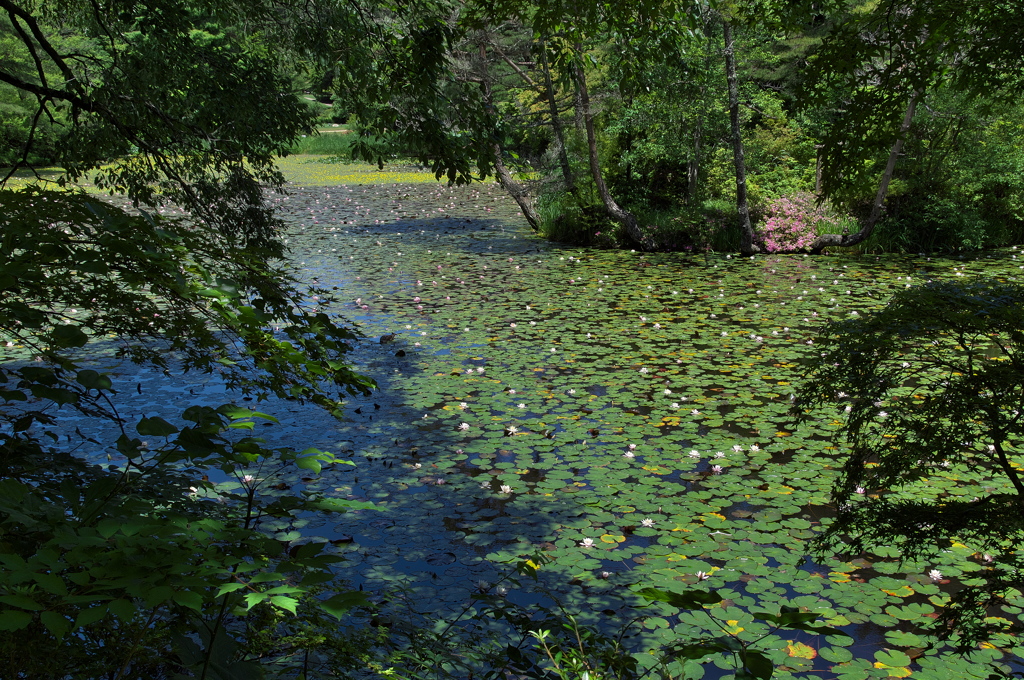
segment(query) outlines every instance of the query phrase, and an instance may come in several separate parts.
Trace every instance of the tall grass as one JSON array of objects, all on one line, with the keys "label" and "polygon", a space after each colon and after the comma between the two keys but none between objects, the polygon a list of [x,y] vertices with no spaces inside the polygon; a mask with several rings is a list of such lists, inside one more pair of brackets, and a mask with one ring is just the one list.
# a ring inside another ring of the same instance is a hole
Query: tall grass
[{"label": "tall grass", "polygon": [[355,134],[336,132],[332,131],[300,138],[292,147],[289,152],[293,154],[325,155],[338,156],[350,158],[352,153],[352,148],[355,141]]}]

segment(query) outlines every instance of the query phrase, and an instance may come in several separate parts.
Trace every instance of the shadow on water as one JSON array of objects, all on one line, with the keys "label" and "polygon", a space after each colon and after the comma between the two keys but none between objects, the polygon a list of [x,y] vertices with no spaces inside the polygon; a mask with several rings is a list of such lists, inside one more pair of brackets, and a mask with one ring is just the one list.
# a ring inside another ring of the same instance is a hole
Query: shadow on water
[{"label": "shadow on water", "polygon": [[[378,593],[402,588],[410,605],[422,611],[453,612],[527,556],[540,552],[553,560],[538,571],[538,586],[551,589],[568,608],[609,630],[641,613],[631,587],[651,585],[670,590],[698,587],[697,571],[714,571],[705,585],[734,592],[742,609],[769,609],[788,602],[836,616],[872,592],[871,578],[846,579],[841,562],[809,563],[806,542],[830,516],[831,431],[819,430],[796,441],[782,428],[790,394],[820,323],[877,305],[892,290],[948,270],[950,264],[917,258],[736,258],[592,251],[549,244],[533,237],[498,189],[392,185],[298,190],[281,202],[292,258],[302,278],[330,289],[338,301],[331,310],[359,322],[364,337],[349,356],[356,369],[377,380],[378,391],[349,399],[340,420],[294,402],[277,400],[251,405],[280,418],[281,425],[258,428],[271,444],[323,448],[357,463],[328,467],[318,478],[289,472],[282,479],[292,490],[374,502],[379,509],[303,517],[267,527],[283,539],[330,542],[345,559],[339,570],[353,585]],[[99,360],[129,386],[119,396],[126,416],[174,414],[194,402],[215,404],[230,397],[208,376],[173,376]],[[872,659],[893,629],[868,620],[847,625],[835,620],[855,638],[854,658]],[[524,605],[551,602],[535,588],[511,595]],[[824,638],[789,632],[785,638],[816,648],[830,645]],[[831,664],[819,656],[797,670],[836,674]],[[654,623],[639,637],[660,641]],[[395,342],[380,345],[380,336],[395,332]],[[897,600],[883,595],[876,611]],[[109,433],[82,431],[107,442]],[[709,666],[708,678],[726,673]]]}]

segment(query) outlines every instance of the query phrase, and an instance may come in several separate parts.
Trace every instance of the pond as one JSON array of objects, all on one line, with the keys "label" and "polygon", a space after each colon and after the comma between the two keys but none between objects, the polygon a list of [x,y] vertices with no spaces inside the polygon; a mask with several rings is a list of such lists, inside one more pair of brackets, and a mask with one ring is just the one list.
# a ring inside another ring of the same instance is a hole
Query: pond
[{"label": "pond", "polygon": [[[980,649],[963,659],[923,635],[919,626],[979,563],[969,546],[957,546],[931,561],[904,565],[885,545],[870,553],[814,562],[807,545],[834,510],[828,496],[843,449],[831,417],[797,428],[789,414],[791,398],[819,354],[814,340],[825,323],[879,308],[894,291],[930,280],[983,275],[1013,280],[1024,274],[1014,249],[960,259],[917,256],[734,256],[594,250],[552,244],[533,236],[512,202],[492,183],[458,188],[422,183],[301,187],[279,200],[294,263],[303,279],[329,289],[337,299],[328,307],[357,325],[365,337],[352,354],[358,369],[378,381],[378,391],[349,400],[341,421],[286,401],[260,406],[283,422],[263,433],[273,442],[328,449],[355,461],[294,482],[295,488],[376,503],[378,510],[304,519],[303,536],[335,542],[346,577],[367,591],[402,588],[408,604],[422,611],[452,612],[528,556],[544,554],[537,585],[587,622],[610,628],[637,617],[638,589],[652,585],[669,591],[708,586],[728,599],[711,613],[726,627],[759,631],[748,612],[786,605],[806,608],[854,636],[850,639],[789,633],[768,644],[775,660],[803,677],[988,677],[993,662],[1016,663],[997,649]],[[649,609],[639,639],[650,645],[708,631],[707,619]],[[138,412],[208,392],[219,399],[217,386],[188,383],[193,394],[140,373]],[[952,468],[935,482],[953,486],[962,471]],[[523,603],[538,595],[509,593]],[[282,538],[296,527],[281,524]]]}]

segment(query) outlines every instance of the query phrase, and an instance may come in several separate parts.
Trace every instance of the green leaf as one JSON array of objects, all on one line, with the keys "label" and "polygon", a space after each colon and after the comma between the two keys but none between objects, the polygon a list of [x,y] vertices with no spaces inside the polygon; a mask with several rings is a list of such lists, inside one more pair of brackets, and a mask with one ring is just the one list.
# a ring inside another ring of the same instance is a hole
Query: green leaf
[{"label": "green leaf", "polygon": [[178,432],[179,429],[162,418],[156,416],[152,417],[147,417],[140,420],[136,427],[137,432],[141,435],[146,436],[152,436],[165,437]]},{"label": "green leaf", "polygon": [[138,609],[132,601],[123,599],[118,599],[109,602],[107,605],[109,612],[124,622],[129,622],[138,614]]},{"label": "green leaf", "polygon": [[72,628],[74,630],[90,625],[102,619],[107,614],[107,606],[104,604],[98,606],[86,608],[80,610]]},{"label": "green leaf", "polygon": [[319,459],[315,456],[305,456],[294,459],[297,467],[310,470],[318,474],[322,471],[322,465]]},{"label": "green leaf", "polygon": [[16,594],[9,595],[0,595],[0,603],[31,611],[40,611],[46,608],[28,595]]},{"label": "green leaf", "polygon": [[110,390],[112,387],[112,382],[108,376],[91,369],[85,369],[78,372],[76,376],[76,382],[89,389],[104,390]]},{"label": "green leaf", "polygon": [[874,658],[877,662],[894,667],[902,667],[910,664],[911,660],[909,656],[903,652],[898,650],[887,650],[875,652]]},{"label": "green leaf", "polygon": [[84,346],[88,341],[88,336],[83,332],[79,326],[71,325],[58,325],[53,328],[52,335],[52,339],[55,347],[62,348],[75,348]]},{"label": "green leaf", "polygon": [[742,649],[739,654],[741,662],[754,678],[761,680],[767,680],[771,678],[774,670],[774,665],[768,657],[759,651],[748,649]]},{"label": "green leaf", "polygon": [[0,610],[0,630],[19,630],[28,626],[32,620],[32,615],[27,612],[8,609]]},{"label": "green leaf", "polygon": [[321,608],[326,612],[340,620],[347,611],[355,607],[368,605],[370,601],[366,593],[359,591],[351,591],[349,592],[339,593],[326,600],[319,603]]},{"label": "green leaf", "polygon": [[649,600],[665,602],[680,609],[695,610],[703,609],[704,606],[720,603],[723,599],[721,595],[713,591],[691,590],[681,593],[661,590],[649,587],[639,590],[639,594]]},{"label": "green leaf", "polygon": [[702,659],[713,654],[732,651],[727,647],[717,642],[700,643],[688,644],[671,647],[666,653],[672,658],[679,658],[695,660]]},{"label": "green leaf", "polygon": [[270,603],[279,608],[289,611],[294,615],[296,612],[298,601],[294,598],[281,595],[277,595],[270,597]]},{"label": "green leaf", "polygon": [[46,628],[58,641],[62,639],[65,634],[71,630],[71,622],[64,616],[52,611],[45,611],[40,614],[41,621]]},{"label": "green leaf", "polygon": [[215,597],[221,597],[222,595],[237,591],[246,588],[247,584],[243,583],[233,582],[223,584],[219,587]]},{"label": "green leaf", "polygon": [[175,603],[196,611],[202,611],[203,598],[198,592],[182,590],[174,593],[172,599]]},{"label": "green leaf", "polygon": [[307,508],[328,512],[336,512],[343,513],[351,509],[358,509],[381,510],[383,509],[370,502],[362,501],[355,501],[332,498],[308,501]]}]

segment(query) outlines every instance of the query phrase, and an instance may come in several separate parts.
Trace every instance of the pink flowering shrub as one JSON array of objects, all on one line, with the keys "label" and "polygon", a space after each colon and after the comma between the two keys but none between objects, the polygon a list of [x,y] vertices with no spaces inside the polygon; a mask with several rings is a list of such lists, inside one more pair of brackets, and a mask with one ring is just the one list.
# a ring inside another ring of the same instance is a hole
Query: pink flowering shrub
[{"label": "pink flowering shrub", "polygon": [[809,246],[824,227],[840,225],[838,219],[829,213],[825,205],[817,205],[815,197],[807,193],[799,193],[775,199],[769,203],[766,217],[755,229],[761,244],[767,252],[789,252],[801,250]]}]

